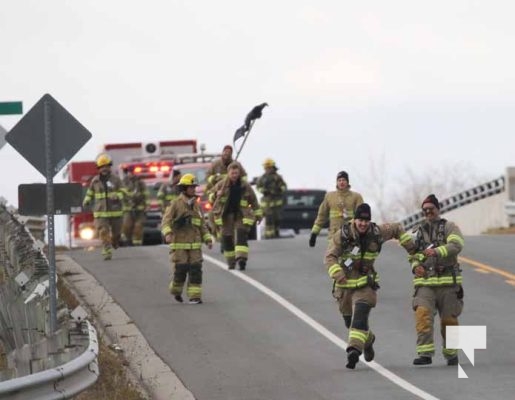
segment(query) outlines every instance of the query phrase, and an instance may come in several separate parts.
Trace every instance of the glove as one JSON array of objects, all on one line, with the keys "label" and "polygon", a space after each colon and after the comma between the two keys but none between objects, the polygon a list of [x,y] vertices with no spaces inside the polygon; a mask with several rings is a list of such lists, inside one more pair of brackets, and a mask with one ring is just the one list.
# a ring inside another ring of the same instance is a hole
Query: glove
[{"label": "glove", "polygon": [[425,274],[425,270],[423,266],[422,265],[418,265],[413,268],[413,273],[414,273],[416,277],[423,277]]},{"label": "glove", "polygon": [[309,240],[309,246],[311,247],[315,247],[317,236],[316,234],[312,233]]},{"label": "glove", "polygon": [[347,280],[345,273],[342,271],[338,271],[340,272],[335,273],[333,277],[334,281],[338,284],[344,284]]}]

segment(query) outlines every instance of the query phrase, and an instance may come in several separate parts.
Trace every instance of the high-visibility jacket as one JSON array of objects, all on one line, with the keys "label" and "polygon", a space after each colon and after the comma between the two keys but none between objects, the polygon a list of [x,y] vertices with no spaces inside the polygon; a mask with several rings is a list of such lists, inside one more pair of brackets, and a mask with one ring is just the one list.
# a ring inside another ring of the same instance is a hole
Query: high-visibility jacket
[{"label": "high-visibility jacket", "polygon": [[189,198],[183,193],[177,198],[166,209],[162,219],[162,235],[172,234],[172,241],[169,246],[173,250],[196,250],[201,249],[202,242],[206,243],[212,241],[211,236],[206,226],[204,218],[195,197]]},{"label": "high-visibility jacket", "polygon": [[123,185],[123,190],[125,195],[123,207],[125,212],[132,211],[144,211],[148,209],[150,205],[150,197],[149,192],[144,182],[140,178],[136,176],[127,177],[122,181]]},{"label": "high-visibility jacket", "polygon": [[261,206],[265,209],[276,207],[282,207],[283,203],[283,197],[286,190],[287,186],[282,177],[282,176],[275,171],[268,173],[264,173],[258,180],[256,184],[257,190],[262,193],[262,197],[260,202]]},{"label": "high-visibility jacket", "polygon": [[351,220],[354,216],[354,212],[358,205],[363,204],[363,199],[360,193],[352,191],[348,188],[345,189],[333,191],[326,194],[321,204],[320,204],[317,217],[313,225],[311,232],[318,235],[323,227],[329,222],[329,237],[338,230],[339,230],[343,223]]},{"label": "high-visibility jacket", "polygon": [[[242,221],[244,225],[252,226],[257,218],[262,218],[263,214],[254,191],[248,183],[240,180],[241,188],[241,198],[239,204],[239,211],[242,216]],[[211,212],[216,226],[222,226],[223,223],[222,218],[228,204],[231,184],[228,177],[226,177],[214,186],[210,194],[210,202],[214,204],[214,206]]]},{"label": "high-visibility jacket", "polygon": [[177,185],[173,185],[171,182],[166,182],[161,185],[158,191],[157,195],[157,199],[160,206],[162,213],[170,205],[172,201],[178,198],[181,193]]},{"label": "high-visibility jacket", "polygon": [[93,213],[95,218],[111,218],[123,216],[123,201],[125,196],[120,178],[110,173],[105,181],[100,178],[100,175],[95,176],[91,181],[82,205],[86,206],[94,202]]},{"label": "high-visibility jacket", "polygon": [[325,256],[325,262],[329,276],[333,279],[338,272],[343,271],[347,279],[345,283],[341,284],[336,284],[336,287],[347,289],[358,289],[367,286],[374,288],[378,287],[379,277],[375,269],[374,264],[376,259],[379,255],[384,242],[391,239],[398,239],[400,244],[410,253],[415,252],[415,245],[410,235],[404,231],[401,224],[395,223],[390,223],[379,225],[371,223],[366,233],[361,237],[353,222],[348,222],[343,224],[341,230],[335,234],[330,238],[328,247]]},{"label": "high-visibility jacket", "polygon": [[[458,226],[454,223],[443,218],[439,218],[432,222],[426,221],[419,226],[417,230],[415,243],[419,252],[414,258],[412,265],[413,270],[417,265],[423,265],[426,274],[422,277],[414,277],[414,286],[446,286],[459,285],[463,282],[461,273],[458,262],[458,255],[463,248],[464,244],[463,236]],[[429,247],[433,247],[436,251],[437,256],[429,257],[424,257],[421,252]]]},{"label": "high-visibility jacket", "polygon": [[245,170],[241,164],[237,161],[231,160],[225,163],[221,157],[212,163],[211,167],[207,170],[206,175],[207,182],[206,187],[206,192],[210,192],[216,184],[227,176],[227,169],[228,165],[234,162],[238,163],[241,172],[240,176],[243,182],[247,180],[247,174]]}]

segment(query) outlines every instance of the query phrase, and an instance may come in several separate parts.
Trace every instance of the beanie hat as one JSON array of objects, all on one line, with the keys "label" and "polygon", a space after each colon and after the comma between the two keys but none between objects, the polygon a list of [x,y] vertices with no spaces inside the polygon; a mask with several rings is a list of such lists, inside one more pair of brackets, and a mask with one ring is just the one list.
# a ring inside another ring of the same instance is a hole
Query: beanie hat
[{"label": "beanie hat", "polygon": [[422,203],[422,208],[425,203],[430,203],[434,205],[437,209],[440,209],[440,205],[438,200],[434,194],[430,194],[424,199]]},{"label": "beanie hat", "polygon": [[224,150],[229,149],[232,153],[233,149],[232,146],[228,145],[226,145],[223,147],[223,151],[226,151]]},{"label": "beanie hat", "polygon": [[345,171],[340,171],[337,175],[337,180],[341,178],[343,178],[349,182],[349,177],[347,172]]},{"label": "beanie hat", "polygon": [[371,219],[371,210],[370,206],[366,203],[362,203],[356,208],[354,218],[357,219],[367,220],[370,221]]}]

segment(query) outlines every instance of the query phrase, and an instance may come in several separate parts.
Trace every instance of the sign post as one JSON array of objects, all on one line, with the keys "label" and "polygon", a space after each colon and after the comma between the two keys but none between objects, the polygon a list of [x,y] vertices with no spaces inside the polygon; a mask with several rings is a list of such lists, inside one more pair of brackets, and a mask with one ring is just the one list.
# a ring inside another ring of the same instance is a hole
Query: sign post
[{"label": "sign post", "polygon": [[12,146],[46,178],[46,206],[48,238],[49,284],[50,306],[50,332],[55,333],[57,324],[56,307],[56,269],[55,262],[54,191],[53,178],[67,163],[70,159],[91,137],[91,133],[49,94],[45,94],[6,136],[6,141]]}]

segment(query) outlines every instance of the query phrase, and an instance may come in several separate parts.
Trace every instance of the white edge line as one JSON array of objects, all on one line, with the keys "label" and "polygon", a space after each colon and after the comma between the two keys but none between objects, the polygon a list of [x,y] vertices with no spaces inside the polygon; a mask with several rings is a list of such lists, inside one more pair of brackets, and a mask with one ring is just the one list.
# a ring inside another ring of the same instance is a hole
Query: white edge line
[{"label": "white edge line", "polygon": [[[278,294],[254,279],[237,270],[229,270],[226,264],[204,253],[203,258],[213,264],[233,274],[262,292],[274,300],[337,346],[344,350],[347,348],[347,343],[288,301]],[[439,400],[439,399],[415,386],[374,361],[369,362],[362,363],[369,367],[395,384],[409,392],[425,400]]]}]

